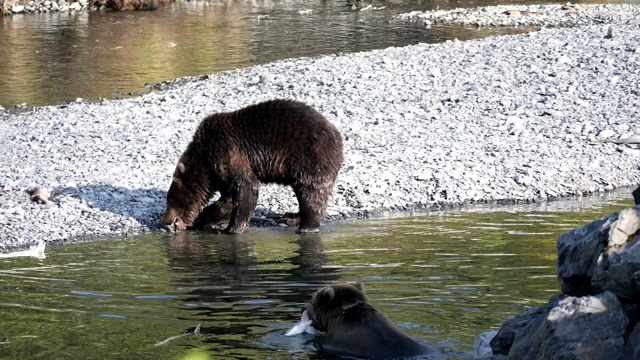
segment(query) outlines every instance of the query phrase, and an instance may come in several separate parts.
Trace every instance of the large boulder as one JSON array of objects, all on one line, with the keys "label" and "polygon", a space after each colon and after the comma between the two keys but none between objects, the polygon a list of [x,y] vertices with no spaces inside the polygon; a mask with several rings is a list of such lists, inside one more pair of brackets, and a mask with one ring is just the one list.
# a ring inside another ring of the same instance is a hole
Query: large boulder
[{"label": "large boulder", "polygon": [[491,342],[493,354],[504,354],[504,342],[497,340],[503,334],[513,331],[513,342],[508,350],[507,359],[529,360],[568,359],[605,359],[609,360],[624,359],[622,351],[633,351],[624,348],[625,342],[624,336],[629,320],[617,297],[612,293],[608,291],[594,296],[575,297],[567,296],[555,296],[547,305],[537,309],[538,315],[524,327],[520,326],[520,320],[514,330],[504,329],[510,326],[509,320]]},{"label": "large boulder", "polygon": [[[553,297],[548,304],[507,320],[500,330],[490,342],[491,360],[503,357],[521,360],[556,359],[613,360],[640,359],[640,203],[640,187],[633,192],[636,206],[602,218],[582,227],[563,234],[558,238],[558,279],[562,287],[562,293]],[[490,350],[485,348],[481,355],[487,354]]]},{"label": "large boulder", "polygon": [[624,344],[624,334],[628,324],[628,319],[617,298],[612,292],[605,292],[594,296],[576,297],[567,297],[560,300],[557,305],[552,307],[546,316],[541,316],[523,330],[528,336],[524,336],[515,341],[509,354],[510,359],[606,359],[613,360],[621,358]]},{"label": "large boulder", "polygon": [[624,210],[619,213],[618,220],[611,225],[607,246],[598,256],[590,271],[591,286],[594,293],[598,293],[606,290],[611,291],[625,300],[637,302],[640,298],[640,261],[640,206]]},{"label": "large boulder", "polygon": [[561,284],[563,293],[572,296],[594,295],[606,290],[612,291],[617,295],[629,300],[637,298],[639,294],[637,285],[640,281],[640,205],[602,218],[582,227],[563,234],[558,238],[558,278]]},{"label": "large boulder", "polygon": [[565,296],[557,295],[551,299],[547,305],[527,310],[524,314],[514,316],[508,319],[502,326],[497,334],[491,339],[490,344],[492,351],[494,355],[508,355],[511,348],[515,340],[521,338],[523,335],[523,330],[531,323],[537,319],[543,314],[548,313],[550,307],[554,306]]},{"label": "large boulder", "polygon": [[588,276],[589,270],[608,242],[608,235],[611,224],[617,220],[619,214],[612,214],[582,227],[570,231],[559,236],[557,244],[558,256],[558,279],[561,285],[563,293],[572,296],[576,296],[591,295],[591,290],[590,280]]},{"label": "large boulder", "polygon": [[623,359],[640,359],[640,324],[636,324],[633,330],[628,337],[626,345],[623,354]]}]

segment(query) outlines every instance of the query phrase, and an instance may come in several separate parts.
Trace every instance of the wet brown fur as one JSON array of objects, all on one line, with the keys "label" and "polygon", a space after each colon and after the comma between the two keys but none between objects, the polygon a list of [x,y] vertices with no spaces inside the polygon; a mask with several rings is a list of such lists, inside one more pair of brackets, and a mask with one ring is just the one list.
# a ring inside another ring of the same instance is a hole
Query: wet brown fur
[{"label": "wet brown fur", "polygon": [[325,287],[317,291],[312,298],[306,309],[313,326],[316,330],[326,333],[326,338],[322,346],[322,350],[343,355],[361,357],[386,359],[412,357],[427,355],[433,351],[427,346],[419,343],[404,334],[387,318],[369,303],[364,293],[364,287],[362,283],[353,284],[338,284]]},{"label": "wet brown fur", "polygon": [[172,0],[97,0],[96,3],[102,5],[106,8],[112,10],[118,11],[129,10],[154,10],[158,9],[159,5],[168,3]]},{"label": "wet brown fur", "polygon": [[10,10],[9,4],[4,0],[0,0],[0,10],[3,16],[4,15],[8,15],[11,13]]},{"label": "wet brown fur", "polygon": [[[275,183],[292,186],[299,203],[300,232],[317,232],[333,189],[334,183],[343,160],[343,147],[341,134],[324,116],[309,106],[293,100],[271,100],[244,108],[234,112],[213,114],[205,118],[198,127],[191,142],[179,159],[167,197],[167,205],[163,222],[180,230],[212,224],[230,220],[225,232],[239,233],[244,230],[256,206],[261,183]],[[222,195],[216,202],[202,209],[217,190]]]}]

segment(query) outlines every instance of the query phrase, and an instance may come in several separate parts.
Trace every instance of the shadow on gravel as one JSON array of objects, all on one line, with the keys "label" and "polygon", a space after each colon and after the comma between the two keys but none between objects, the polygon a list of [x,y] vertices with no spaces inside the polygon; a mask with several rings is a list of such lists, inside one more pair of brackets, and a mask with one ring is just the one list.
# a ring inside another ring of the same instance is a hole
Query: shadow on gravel
[{"label": "shadow on gravel", "polygon": [[[96,209],[113,213],[125,217],[129,217],[134,219],[141,224],[151,229],[159,229],[162,225],[161,220],[164,210],[166,202],[166,191],[157,189],[130,189],[122,187],[102,184],[95,184],[76,187],[60,187],[53,189],[51,201],[57,203],[59,198],[67,196],[81,200],[86,207],[81,208],[82,211],[91,213],[91,209]],[[100,218],[100,214],[95,214],[96,218]]]},{"label": "shadow on gravel", "polygon": [[[91,217],[92,209],[109,212],[127,218],[132,218],[142,225],[152,230],[158,230],[164,227],[162,219],[166,204],[166,191],[158,189],[131,189],[103,184],[95,184],[76,187],[60,187],[52,189],[51,202],[59,204],[62,197],[68,197],[79,199],[85,206],[76,206],[84,213],[90,213],[85,217]],[[286,221],[291,221],[292,215],[288,214],[274,213],[269,211],[257,217],[252,216],[250,226],[267,227],[274,227]],[[222,230],[227,224],[210,227],[206,227],[200,230]],[[94,214],[96,221],[103,221],[100,214]],[[297,227],[297,222],[289,225]]]}]

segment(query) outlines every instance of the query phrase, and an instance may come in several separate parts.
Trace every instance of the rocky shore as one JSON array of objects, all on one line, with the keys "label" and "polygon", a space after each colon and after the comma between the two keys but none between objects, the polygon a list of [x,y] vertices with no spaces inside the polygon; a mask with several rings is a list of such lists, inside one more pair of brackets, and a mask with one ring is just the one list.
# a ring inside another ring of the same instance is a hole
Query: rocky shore
[{"label": "rocky shore", "polygon": [[[540,201],[571,195],[582,195],[640,184],[640,121],[640,26],[636,23],[544,30],[523,35],[430,45],[425,44],[360,53],[289,60],[206,76],[136,98],[89,103],[81,99],[68,104],[35,108],[18,114],[0,111],[0,141],[3,145],[0,184],[0,251],[19,248],[36,239],[55,242],[130,235],[159,230],[165,195],[176,162],[201,118],[212,112],[228,111],[271,98],[292,98],[311,104],[330,119],[344,135],[345,161],[329,205],[327,220],[397,211],[427,210],[473,203],[506,203]],[[291,189],[268,185],[262,188],[256,218],[298,209]]]},{"label": "rocky shore", "polygon": [[26,5],[19,4],[19,3],[8,5],[3,10],[8,14],[17,14],[33,12],[48,12],[52,11],[67,12],[76,11],[85,9],[88,2],[87,0],[80,0],[84,3],[74,2],[70,5],[66,0],[56,1],[52,1],[48,1],[36,2],[32,1]]},{"label": "rocky shore", "polygon": [[416,11],[400,15],[399,19],[407,21],[418,21],[423,23],[428,27],[436,24],[484,27],[516,27],[520,26],[527,27],[569,27],[602,24],[619,24],[636,21],[640,18],[639,6],[631,4],[597,4],[587,5],[566,3],[568,4],[532,5],[505,5],[474,8],[461,8],[450,10]]},{"label": "rocky shore", "polygon": [[48,13],[52,12],[71,13],[89,10],[99,10],[103,9],[118,10],[153,10],[157,9],[159,5],[170,2],[170,0],[79,0],[75,1],[71,0],[36,0],[22,1],[0,0],[0,16],[5,15],[12,15],[32,13]]},{"label": "rocky shore", "polygon": [[[563,234],[558,239],[558,276],[563,292],[553,297],[546,305],[529,310],[525,313],[511,318],[505,322],[497,334],[489,333],[480,336],[476,342],[477,352],[487,359],[605,359],[609,360],[638,359],[640,354],[640,247],[640,205],[595,220],[590,224]],[[636,204],[640,204],[640,188],[634,194]]]}]

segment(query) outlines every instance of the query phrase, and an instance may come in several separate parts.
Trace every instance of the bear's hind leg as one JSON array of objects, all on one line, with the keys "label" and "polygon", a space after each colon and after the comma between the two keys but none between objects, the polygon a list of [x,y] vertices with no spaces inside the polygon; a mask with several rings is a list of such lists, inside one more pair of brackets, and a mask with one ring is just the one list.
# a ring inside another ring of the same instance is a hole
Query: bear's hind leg
[{"label": "bear's hind leg", "polygon": [[298,233],[314,233],[319,232],[320,224],[325,212],[327,204],[333,188],[333,182],[320,185],[311,185],[295,184],[292,186],[299,203],[299,224]]},{"label": "bear's hind leg", "polygon": [[229,225],[225,230],[226,233],[235,234],[242,233],[247,226],[251,216],[257,204],[260,185],[259,179],[244,179],[246,180],[236,183],[232,186],[231,193],[233,207],[231,214]]}]

